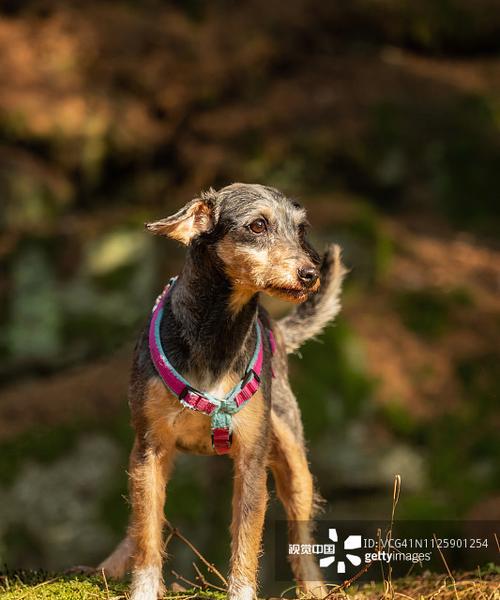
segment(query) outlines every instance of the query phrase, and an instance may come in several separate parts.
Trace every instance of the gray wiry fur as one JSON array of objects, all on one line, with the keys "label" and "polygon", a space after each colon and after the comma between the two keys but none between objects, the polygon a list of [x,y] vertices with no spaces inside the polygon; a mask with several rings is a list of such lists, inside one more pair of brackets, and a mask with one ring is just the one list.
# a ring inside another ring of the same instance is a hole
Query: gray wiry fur
[{"label": "gray wiry fur", "polygon": [[340,297],[342,281],[347,271],[342,264],[340,256],[340,249],[338,245],[332,244],[327,250],[323,258],[320,270],[322,284],[318,293],[312,296],[305,302],[297,306],[292,312],[277,323],[281,330],[285,343],[287,353],[293,353],[307,340],[321,333],[325,326],[336,317],[341,308]]},{"label": "gray wiry fur", "polygon": [[[228,600],[250,600],[255,597],[258,560],[267,499],[266,478],[268,469],[272,470],[278,496],[284,506],[289,524],[289,543],[313,545],[310,521],[316,503],[313,481],[308,464],[299,406],[288,380],[287,354],[323,328],[339,311],[339,292],[344,273],[338,246],[331,246],[322,260],[306,238],[306,210],[273,188],[252,184],[234,184],[217,191],[209,190],[169,217],[147,225],[148,230],[174,239],[188,246],[186,261],[166,301],[159,333],[162,346],[174,368],[198,388],[218,395],[244,377],[256,344],[257,318],[266,330],[275,330],[276,349],[272,357],[270,337],[263,335],[263,358],[259,392],[233,419],[234,443],[228,452],[234,463],[231,571],[228,590]],[[129,400],[136,437],[130,460],[129,476],[132,511],[127,537],[100,567],[117,578],[132,568],[132,600],[156,600],[162,589],[162,557],[165,490],[176,451],[213,455],[208,416],[186,411],[160,380],[151,359],[147,324],[136,345],[130,385]],[[328,591],[321,582],[321,574],[312,554],[290,558],[295,580],[308,597],[325,597]],[[304,302],[291,315],[276,325],[258,301],[261,292],[296,303]]]}]

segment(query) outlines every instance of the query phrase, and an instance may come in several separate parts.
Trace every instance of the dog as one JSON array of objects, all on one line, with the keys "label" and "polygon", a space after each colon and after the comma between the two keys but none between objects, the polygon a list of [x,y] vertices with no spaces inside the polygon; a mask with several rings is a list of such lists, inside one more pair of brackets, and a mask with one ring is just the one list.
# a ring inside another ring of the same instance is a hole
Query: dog
[{"label": "dog", "polygon": [[[108,576],[117,578],[132,570],[131,600],[156,600],[163,592],[162,570],[164,510],[166,487],[177,451],[206,455],[227,454],[234,462],[234,481],[231,532],[232,537],[228,596],[230,600],[251,600],[255,597],[259,554],[267,500],[266,480],[268,468],[273,472],[278,497],[284,506],[289,524],[290,544],[312,544],[312,536],[309,525],[316,501],[313,480],[308,465],[300,411],[288,380],[287,354],[296,351],[305,341],[321,332],[340,310],[339,296],[345,271],[338,246],[330,245],[321,259],[306,239],[306,211],[274,188],[253,184],[234,183],[217,191],[211,189],[188,203],[173,216],[145,225],[150,232],[171,238],[187,246],[186,261],[177,279],[169,284],[159,298],[149,322],[136,344],[129,389],[129,403],[136,436],[129,463],[131,515],[126,537],[100,566]],[[308,596],[323,597],[327,593],[312,555],[292,555],[291,566],[298,585]],[[261,292],[297,304],[289,315],[274,322],[259,302]]]}]

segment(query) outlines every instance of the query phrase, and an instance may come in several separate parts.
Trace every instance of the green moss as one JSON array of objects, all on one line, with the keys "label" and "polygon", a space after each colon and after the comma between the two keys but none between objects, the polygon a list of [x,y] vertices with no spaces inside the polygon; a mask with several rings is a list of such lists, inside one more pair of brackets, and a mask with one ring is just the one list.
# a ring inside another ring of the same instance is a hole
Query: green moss
[{"label": "green moss", "polygon": [[26,573],[5,574],[3,578],[4,582],[0,587],[0,599],[5,600],[18,600],[22,599],[29,600],[90,600],[91,598],[104,600],[111,597],[118,598],[125,598],[124,594],[128,587],[126,583],[105,582],[102,577],[79,577],[51,576],[51,574],[32,572],[34,573]]},{"label": "green moss", "polygon": [[[105,581],[102,577],[64,576],[40,572],[0,573],[0,599],[6,600],[127,600],[130,585],[113,581]],[[441,574],[427,573],[420,575],[408,575],[403,578],[392,580],[392,587],[397,594],[408,598],[418,597],[424,600],[429,600],[444,590],[455,591],[456,597],[466,599],[474,597],[494,597],[499,569],[497,565],[490,563],[480,568],[474,573],[454,573],[453,589],[448,578]],[[386,582],[376,583],[372,581],[367,583],[354,582],[342,592],[342,597],[354,597],[359,600],[377,598],[383,594]],[[166,600],[226,600],[226,594],[215,590],[188,589],[176,593],[167,591],[163,597]],[[294,590],[290,588],[282,593],[280,597],[295,598]]]},{"label": "green moss", "polygon": [[[68,576],[35,571],[27,572],[0,573],[0,600],[111,600],[126,600],[129,596],[129,583],[106,580],[101,576]],[[201,600],[225,600],[226,595],[215,590],[206,591],[189,589],[181,593],[168,592],[163,598],[185,600],[197,598]]]}]

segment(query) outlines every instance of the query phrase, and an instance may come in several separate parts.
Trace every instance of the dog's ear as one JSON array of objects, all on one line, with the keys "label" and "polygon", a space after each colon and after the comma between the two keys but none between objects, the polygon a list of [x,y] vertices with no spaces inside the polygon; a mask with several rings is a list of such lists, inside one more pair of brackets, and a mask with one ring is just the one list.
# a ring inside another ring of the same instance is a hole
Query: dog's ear
[{"label": "dog's ear", "polygon": [[214,227],[213,206],[212,202],[203,197],[192,200],[176,213],[171,216],[156,222],[145,224],[146,228],[153,233],[169,237],[187,245],[196,237],[201,234],[209,231]]}]

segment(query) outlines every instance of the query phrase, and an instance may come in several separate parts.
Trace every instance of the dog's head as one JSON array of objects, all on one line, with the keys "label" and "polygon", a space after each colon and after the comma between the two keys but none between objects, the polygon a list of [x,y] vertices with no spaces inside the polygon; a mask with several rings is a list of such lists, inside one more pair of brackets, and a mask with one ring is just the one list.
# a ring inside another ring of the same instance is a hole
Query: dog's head
[{"label": "dog's head", "polygon": [[210,190],[190,202],[175,214],[165,219],[145,225],[150,231],[173,238],[189,246],[205,245],[224,270],[232,284],[236,303],[242,303],[257,292],[264,292],[291,302],[301,303],[319,289],[319,256],[306,239],[307,220],[305,210],[296,202],[289,199],[275,189],[261,185],[236,183],[218,191]]}]

